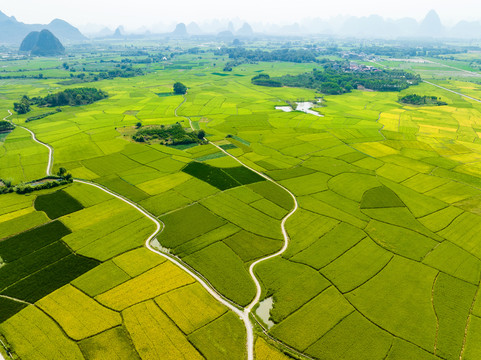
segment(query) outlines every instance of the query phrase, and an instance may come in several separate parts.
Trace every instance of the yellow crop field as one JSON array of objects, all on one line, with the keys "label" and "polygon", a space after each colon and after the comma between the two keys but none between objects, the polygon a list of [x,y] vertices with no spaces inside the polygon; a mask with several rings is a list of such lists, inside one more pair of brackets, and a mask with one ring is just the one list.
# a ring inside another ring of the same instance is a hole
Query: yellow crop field
[{"label": "yellow crop field", "polygon": [[113,261],[116,265],[129,275],[129,276],[134,277],[166,261],[166,259],[159,255],[152,252],[146,248],[142,247],[128,252],[120,255],[114,258]]},{"label": "yellow crop field", "polygon": [[143,360],[156,360],[160,359],[167,360],[187,359],[191,360],[204,359],[193,346],[188,341],[184,335],[175,325],[160,309],[153,301],[150,301],[135,305],[123,311],[123,315],[126,327],[129,332],[137,350]]},{"label": "yellow crop field", "polygon": [[182,172],[177,173],[169,175],[152,180],[147,181],[143,183],[137,185],[137,187],[149,194],[152,195],[158,194],[165,191],[169,190],[183,183],[191,178],[191,176]]},{"label": "yellow crop field", "polygon": [[0,325],[0,330],[5,337],[7,337],[12,348],[22,359],[35,360],[67,359],[71,360],[84,359],[76,343],[65,337],[60,328],[45,314],[40,310],[33,306],[29,306]]},{"label": "yellow crop field", "polygon": [[96,299],[107,307],[117,310],[122,310],[130,306],[149,299],[153,298],[166,292],[194,282],[193,278],[182,270],[170,262],[166,262],[141,275],[122,284],[96,297]]},{"label": "yellow crop field", "polygon": [[259,337],[256,342],[255,347],[255,355],[257,359],[262,360],[288,360],[291,359],[273,347],[268,344],[265,340]]},{"label": "yellow crop field", "polygon": [[21,196],[15,193],[9,194],[3,194],[1,203],[0,204],[0,215],[6,214],[12,212],[32,206],[35,199],[34,197]]},{"label": "yellow crop field", "polygon": [[212,321],[225,313],[226,308],[212,298],[210,294],[197,283],[171,291],[156,298],[155,301],[161,308],[177,325],[184,333],[188,334],[202,326]]},{"label": "yellow crop field", "polygon": [[97,334],[105,330],[121,324],[121,318],[119,314],[102,306],[91,298],[75,288],[71,285],[67,285],[50,294],[37,302],[38,306],[58,322],[58,323],[71,338],[78,340]]},{"label": "yellow crop field", "polygon": [[352,146],[361,152],[373,157],[380,157],[389,155],[393,155],[398,153],[398,151],[392,148],[381,143],[376,143],[373,142],[369,143],[359,143]]},{"label": "yellow crop field", "polygon": [[6,214],[0,216],[0,223],[17,218],[21,216],[26,215],[35,211],[36,210],[32,207],[27,207],[22,209],[6,213]]}]

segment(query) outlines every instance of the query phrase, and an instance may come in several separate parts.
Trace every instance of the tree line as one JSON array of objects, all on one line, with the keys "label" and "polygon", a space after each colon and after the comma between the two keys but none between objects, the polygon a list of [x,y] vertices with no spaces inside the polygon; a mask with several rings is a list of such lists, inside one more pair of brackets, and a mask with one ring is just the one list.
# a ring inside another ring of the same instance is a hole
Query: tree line
[{"label": "tree line", "polygon": [[9,122],[4,120],[0,120],[0,133],[10,131],[14,129],[14,125]]},{"label": "tree line", "polygon": [[204,130],[188,132],[178,123],[168,126],[163,125],[143,127],[140,123],[136,125],[139,130],[132,136],[132,140],[139,142],[146,142],[156,140],[165,145],[174,145],[198,143],[201,144],[205,143],[205,134]]},{"label": "tree line", "polygon": [[32,105],[36,105],[40,107],[55,107],[68,105],[72,106],[87,105],[105,98],[109,96],[107,93],[99,89],[93,88],[73,88],[58,92],[59,93],[50,94],[44,97],[36,97],[30,98],[24,94],[20,101],[14,103],[14,110],[19,114],[24,114],[30,111]]},{"label": "tree line", "polygon": [[438,97],[434,96],[429,96],[425,95],[423,96],[416,94],[411,94],[398,98],[401,103],[413,105],[434,105],[439,106],[448,105],[446,102],[442,101]]},{"label": "tree line", "polygon": [[298,75],[286,75],[279,77],[272,78],[265,74],[261,74],[252,78],[252,83],[256,85],[276,87],[283,86],[315,89],[322,93],[331,95],[347,93],[354,89],[361,87],[372,90],[379,91],[400,91],[409,87],[409,86],[418,84],[421,80],[420,76],[401,70],[382,70],[365,67],[357,67],[352,70],[349,62],[330,61],[324,63],[322,70],[318,69]]}]

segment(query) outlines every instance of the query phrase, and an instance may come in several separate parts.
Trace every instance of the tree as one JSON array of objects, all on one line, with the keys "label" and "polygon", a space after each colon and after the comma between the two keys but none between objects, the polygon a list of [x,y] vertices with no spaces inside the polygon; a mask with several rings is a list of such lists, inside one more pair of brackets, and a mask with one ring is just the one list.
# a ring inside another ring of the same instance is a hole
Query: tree
[{"label": "tree", "polygon": [[57,173],[57,174],[59,177],[63,177],[67,174],[67,170],[63,167],[60,167]]},{"label": "tree", "polygon": [[201,129],[202,130],[199,130],[197,134],[198,138],[202,140],[205,136],[205,131]]},{"label": "tree", "polygon": [[30,107],[30,103],[29,99],[25,94],[20,101],[19,103],[15,102],[14,105],[14,111],[18,112],[16,113],[19,114],[25,114],[31,110]]},{"label": "tree", "polygon": [[137,122],[136,124],[136,128],[139,129],[141,126],[142,128],[142,123],[141,122]]},{"label": "tree", "polygon": [[186,94],[187,90],[187,87],[183,84],[180,82],[176,82],[173,86],[173,90],[175,94],[180,95]]}]

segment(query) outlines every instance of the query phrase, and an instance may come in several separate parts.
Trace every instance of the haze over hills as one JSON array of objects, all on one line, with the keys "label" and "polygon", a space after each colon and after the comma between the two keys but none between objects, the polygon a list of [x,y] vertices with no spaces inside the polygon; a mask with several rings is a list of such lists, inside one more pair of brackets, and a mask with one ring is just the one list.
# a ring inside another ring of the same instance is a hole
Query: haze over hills
[{"label": "haze over hills", "polygon": [[[199,22],[191,22],[187,25],[180,23],[168,25],[159,24],[151,26],[145,25],[138,29],[124,29],[122,25],[118,26],[116,31],[112,30],[101,24],[90,24],[82,28],[89,38],[158,38],[167,37],[186,38],[190,36],[215,36],[219,38],[230,38],[234,37],[247,38],[255,36],[287,36],[320,35],[363,38],[387,38],[391,39],[402,38],[418,38],[425,39],[450,38],[477,39],[481,38],[481,21],[461,21],[450,27],[444,25],[435,10],[431,10],[421,22],[411,18],[389,19],[376,15],[361,17],[337,17],[329,19],[311,18],[289,24],[280,24],[260,22],[254,23],[245,22],[238,18],[232,19],[216,19]],[[74,42],[88,39],[75,27],[62,19],[55,19],[47,25],[33,24],[27,24],[17,21],[14,16],[8,16],[0,11],[0,44],[19,44],[29,32],[44,29],[48,29],[63,42]]]},{"label": "haze over hills", "polygon": [[39,31],[43,29],[46,29],[50,31],[63,42],[69,42],[86,40],[87,38],[75,27],[63,20],[59,19],[54,19],[48,25],[34,24],[27,24],[17,21],[14,16],[8,16],[0,11],[0,43],[9,44],[20,44],[20,43],[26,35],[33,31]]},{"label": "haze over hills", "polygon": [[[372,15],[364,17],[338,17],[330,19],[312,18],[289,24],[250,23],[239,20],[217,19],[200,22],[192,22],[185,26],[185,31],[182,23],[166,25],[158,24],[152,27],[144,26],[144,33],[146,33],[145,27],[149,28],[149,37],[154,34],[167,36],[171,35],[184,37],[204,35],[217,35],[222,38],[229,37],[247,37],[263,35],[278,36],[327,35],[363,38],[363,37],[376,38],[420,38],[424,39],[443,38],[481,38],[481,21],[462,21],[451,27],[445,26],[435,10],[431,10],[421,22],[411,18],[389,19],[376,15]],[[143,33],[138,30],[126,30],[125,35]],[[102,34],[98,33],[90,34],[92,38],[105,36],[105,30]],[[99,24],[96,28],[102,28]]]}]

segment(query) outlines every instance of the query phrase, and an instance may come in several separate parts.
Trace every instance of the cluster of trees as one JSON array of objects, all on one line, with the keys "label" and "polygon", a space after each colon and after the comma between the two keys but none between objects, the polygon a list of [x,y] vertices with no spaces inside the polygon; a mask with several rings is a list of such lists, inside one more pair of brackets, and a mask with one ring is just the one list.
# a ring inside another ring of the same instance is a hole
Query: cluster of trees
[{"label": "cluster of trees", "polygon": [[30,102],[28,96],[25,95],[24,94],[19,102],[14,102],[14,111],[18,113],[16,114],[25,114],[30,111]]},{"label": "cluster of trees", "polygon": [[73,182],[73,178],[71,174],[67,172],[66,168],[61,167],[57,173],[57,177],[47,177],[34,181],[30,183],[24,183],[16,185],[12,185],[12,182],[8,180],[0,181],[0,183],[4,185],[0,187],[0,194],[12,193],[15,192],[18,194],[26,194],[35,191],[53,188]]},{"label": "cluster of trees", "polygon": [[349,62],[341,62],[331,61],[324,64],[323,70],[315,69],[313,71],[297,75],[287,75],[275,78],[255,76],[252,80],[255,85],[271,86],[278,87],[278,86],[301,87],[315,89],[325,94],[329,94],[333,95],[346,93],[359,87],[379,91],[400,91],[420,82],[421,78],[417,75],[400,70],[388,70],[368,69],[364,68],[351,70]]},{"label": "cluster of trees", "polygon": [[398,98],[401,103],[413,105],[433,105],[440,106],[447,105],[447,103],[443,101],[441,101],[439,97],[433,96],[429,96],[425,95],[423,96],[416,94],[411,94]]},{"label": "cluster of trees", "polygon": [[204,130],[186,132],[179,122],[170,126],[161,125],[159,126],[142,127],[141,124],[137,124],[138,131],[132,136],[133,140],[140,142],[145,142],[153,140],[156,140],[165,145],[174,145],[198,143],[201,144],[205,143],[205,134]]},{"label": "cluster of trees", "polygon": [[101,79],[112,79],[120,77],[123,78],[128,78],[138,76],[140,76],[144,74],[143,70],[139,68],[134,68],[131,66],[126,66],[126,67],[107,71],[103,71],[98,73],[98,78]]},{"label": "cluster of trees", "polygon": [[231,61],[227,62],[224,67],[223,71],[232,71],[233,68],[244,63],[252,63],[262,61],[268,62],[279,61],[300,63],[313,62],[317,62],[316,57],[319,53],[312,49],[304,50],[306,49],[284,49],[269,51],[259,50],[261,49],[251,50],[240,47],[236,47],[232,48],[224,48],[214,51],[214,55],[227,55]]},{"label": "cluster of trees", "polygon": [[222,48],[216,51],[214,55],[228,55],[230,59],[242,59],[245,61],[253,62],[264,61],[280,61],[300,63],[315,62],[317,54],[314,50],[296,49],[285,49],[269,51],[259,50],[261,49],[251,50],[240,47],[233,48]]},{"label": "cluster of trees", "polygon": [[256,85],[272,87],[281,87],[282,85],[281,81],[271,79],[269,75],[267,74],[260,74],[256,76],[254,76],[251,80],[251,82]]},{"label": "cluster of trees", "polygon": [[9,122],[4,120],[0,120],[0,132],[4,132],[13,130],[14,129],[14,125]]},{"label": "cluster of trees", "polygon": [[173,86],[173,90],[174,94],[178,95],[182,95],[186,94],[187,90],[187,88],[184,84],[180,82],[175,82]]},{"label": "cluster of trees", "polygon": [[14,103],[14,110],[19,114],[24,114],[30,111],[30,105],[36,105],[42,107],[53,107],[69,105],[72,106],[90,104],[108,97],[107,93],[99,89],[93,88],[75,88],[69,89],[53,94],[50,94],[44,97],[36,97],[30,98],[26,95],[24,95],[19,103]]}]

